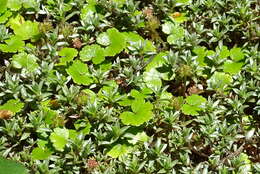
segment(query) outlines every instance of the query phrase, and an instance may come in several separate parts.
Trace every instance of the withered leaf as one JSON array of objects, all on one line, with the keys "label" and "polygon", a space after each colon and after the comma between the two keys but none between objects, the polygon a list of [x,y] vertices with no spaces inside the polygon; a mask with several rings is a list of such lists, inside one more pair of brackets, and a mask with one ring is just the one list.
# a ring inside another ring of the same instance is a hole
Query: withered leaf
[{"label": "withered leaf", "polygon": [[0,119],[9,119],[12,115],[13,117],[13,112],[9,110],[0,110]]}]

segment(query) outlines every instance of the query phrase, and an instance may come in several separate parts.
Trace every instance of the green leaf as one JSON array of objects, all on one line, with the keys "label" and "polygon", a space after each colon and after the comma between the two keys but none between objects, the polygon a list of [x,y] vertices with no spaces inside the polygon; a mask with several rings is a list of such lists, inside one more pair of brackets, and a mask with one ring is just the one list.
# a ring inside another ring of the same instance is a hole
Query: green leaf
[{"label": "green leaf", "polygon": [[239,62],[240,63],[230,61],[226,61],[223,66],[223,71],[229,73],[233,75],[239,73],[241,71],[242,67],[244,64],[245,63]]},{"label": "green leaf", "polygon": [[134,145],[140,142],[147,142],[149,138],[146,134],[145,132],[140,132],[135,135],[130,134],[125,136],[130,138],[132,139],[128,140],[128,142]]},{"label": "green leaf", "polygon": [[226,46],[222,46],[220,51],[219,54],[219,58],[222,59],[226,58],[231,55],[230,54],[230,53],[227,47]]},{"label": "green leaf", "polygon": [[191,4],[191,0],[176,0],[176,6],[180,6],[187,5]]},{"label": "green leaf", "polygon": [[165,34],[169,35],[174,32],[175,25],[173,25],[175,24],[171,22],[167,22],[162,25],[162,30]]},{"label": "green leaf", "polygon": [[122,33],[126,41],[128,50],[133,50],[137,48],[141,48],[143,49],[139,51],[143,52],[141,54],[149,52],[156,52],[156,48],[150,40],[146,40],[142,38],[139,34],[132,32],[125,32],[123,33]]},{"label": "green leaf", "polygon": [[139,34],[132,32],[124,32],[122,33],[124,36],[127,43],[128,41],[130,44],[131,46],[133,42],[135,44],[140,41],[144,41],[143,36],[142,38]]},{"label": "green leaf", "polygon": [[120,118],[125,125],[128,125],[139,126],[144,123],[150,120],[153,116],[152,110],[153,106],[151,103],[147,102],[146,103],[142,100],[138,99],[133,102],[132,101],[131,107],[133,111],[134,112],[129,112],[127,111],[120,114]]},{"label": "green leaf", "polygon": [[5,40],[5,42],[7,44],[0,44],[0,50],[4,52],[15,53],[18,51],[20,51],[24,50],[24,46],[25,44],[20,37],[16,36],[15,37],[14,35],[9,38],[11,39]]},{"label": "green leaf", "polygon": [[23,165],[18,163],[14,161],[8,160],[1,157],[0,158],[0,173],[5,174],[28,174],[27,170]]},{"label": "green leaf", "polygon": [[88,85],[92,83],[93,81],[89,73],[88,66],[80,61],[79,60],[75,60],[77,61],[74,61],[72,65],[67,69],[66,68],[67,73],[71,76],[74,82],[78,84]]},{"label": "green leaf", "polygon": [[75,123],[74,124],[76,130],[81,132],[85,135],[89,134],[92,126],[91,125],[89,121],[87,120],[89,119],[83,119],[85,120],[80,120]]},{"label": "green leaf", "polygon": [[221,72],[215,72],[207,82],[207,83],[209,87],[209,88],[214,89],[218,91],[224,91],[227,85],[230,85],[233,81],[231,76],[225,73]]},{"label": "green leaf", "polygon": [[126,145],[127,144],[118,144],[114,146],[113,146],[111,150],[106,154],[110,156],[113,158],[117,158],[121,156],[125,155],[130,152],[132,148],[131,147]]},{"label": "green leaf", "polygon": [[26,8],[32,8],[36,9],[40,7],[38,7],[38,2],[34,0],[23,0],[23,7]]},{"label": "green leaf", "polygon": [[27,21],[26,22],[22,16],[19,15],[14,18],[11,18],[9,22],[8,23],[13,30],[17,37],[18,35],[22,40],[26,40],[34,38],[35,36],[39,34],[38,23],[38,22]]},{"label": "green leaf", "polygon": [[151,52],[156,52],[156,48],[153,43],[149,40],[144,40],[143,43],[144,46],[143,51],[144,53]]},{"label": "green leaf", "polygon": [[14,112],[12,113],[17,113],[21,111],[23,108],[24,107],[24,103],[20,102],[19,100],[11,99],[12,100],[8,100],[4,105],[0,106],[0,110],[8,110]]},{"label": "green leaf", "polygon": [[242,60],[243,58],[244,60],[244,54],[242,50],[240,49],[242,48],[235,47],[231,49],[230,52],[230,56],[233,60],[238,61]]},{"label": "green leaf", "polygon": [[170,16],[170,18],[174,21],[178,23],[182,23],[188,20],[188,18],[184,15],[186,14],[181,14],[181,16],[177,17],[174,18]]},{"label": "green leaf", "polygon": [[107,56],[114,56],[122,51],[123,51],[123,50],[126,46],[126,41],[124,35],[121,33],[115,28],[112,28],[107,30],[107,34],[109,37],[110,44],[105,50]]},{"label": "green leaf", "polygon": [[1,11],[0,14],[0,24],[3,23],[5,23],[12,14],[12,12],[8,10],[6,11],[5,12],[1,14]]},{"label": "green leaf", "polygon": [[5,11],[7,6],[7,1],[9,0],[1,0],[0,3],[0,13],[4,12]]},{"label": "green leaf", "polygon": [[81,51],[80,54],[80,58],[82,61],[86,61],[93,60],[91,61],[95,64],[98,64],[104,61],[105,59],[105,53],[104,49],[99,46],[99,45],[94,44],[92,45],[85,46]]},{"label": "green leaf", "polygon": [[182,112],[187,115],[191,115],[194,116],[199,115],[198,110],[198,108],[187,104],[184,104],[181,108]]},{"label": "green leaf", "polygon": [[116,3],[117,6],[121,8],[124,4],[125,4],[126,0],[111,0],[115,3]]},{"label": "green leaf", "polygon": [[76,57],[78,53],[76,49],[72,48],[63,48],[58,52],[59,56],[63,57],[60,59],[60,63],[57,65],[66,65],[66,63],[72,61],[74,57]]},{"label": "green leaf", "polygon": [[67,144],[69,137],[69,130],[65,128],[56,128],[55,127],[54,132],[51,133],[50,138],[51,141],[56,150],[60,151],[64,151],[65,145]]},{"label": "green leaf", "polygon": [[186,104],[184,104],[181,108],[182,112],[187,115],[193,115],[191,116],[199,115],[198,111],[201,111],[202,110],[204,106],[207,101],[205,98],[196,94],[192,94],[194,95],[188,96],[185,100]]},{"label": "green leaf", "polygon": [[45,160],[47,159],[51,156],[52,152],[48,149],[39,147],[35,147],[37,148],[34,148],[31,155],[32,157],[32,159],[37,160]]},{"label": "green leaf", "polygon": [[83,20],[89,17],[89,14],[95,13],[96,11],[96,2],[97,4],[96,0],[88,0],[87,3],[89,3],[82,8],[80,16],[81,16],[81,20],[82,18]]},{"label": "green leaf", "polygon": [[24,1],[20,0],[8,0],[7,7],[11,9],[13,11],[18,11],[22,6],[22,2]]},{"label": "green leaf", "polygon": [[97,43],[101,45],[106,46],[110,45],[110,41],[109,37],[107,33],[103,33],[99,34],[99,36],[97,38]]},{"label": "green leaf", "polygon": [[154,91],[158,91],[161,88],[162,84],[161,77],[161,73],[160,73],[154,68],[150,69],[148,72],[144,72],[143,75],[144,81],[148,88],[150,88]]},{"label": "green leaf", "polygon": [[172,33],[167,38],[167,42],[170,44],[175,44],[176,41],[182,39],[184,36],[184,30],[183,28],[179,26],[175,26],[175,27]]},{"label": "green leaf", "polygon": [[206,64],[205,62],[204,64],[204,59],[207,55],[207,52],[206,47],[195,47],[193,50],[194,53],[198,56],[196,60],[197,60],[200,66],[205,66]]},{"label": "green leaf", "polygon": [[167,55],[167,52],[161,52],[155,56],[151,62],[147,65],[145,69],[147,70],[145,71],[149,71],[153,68],[156,68],[162,66],[165,62],[166,64],[166,60],[165,56]]},{"label": "green leaf", "polygon": [[52,110],[46,107],[47,108],[43,108],[44,113],[43,111],[44,119],[46,124],[50,125],[55,123],[58,116],[58,113],[54,110]]},{"label": "green leaf", "polygon": [[200,106],[206,103],[207,100],[203,97],[196,94],[194,94],[192,95],[187,97],[186,100],[185,100],[187,104],[194,106]]},{"label": "green leaf", "polygon": [[39,66],[37,62],[35,61],[37,61],[37,57],[31,54],[27,54],[23,52],[21,53],[15,54],[12,58],[12,63],[13,67],[18,69],[25,68],[27,71],[32,72],[36,70]]},{"label": "green leaf", "polygon": [[170,35],[167,38],[167,42],[170,44],[175,44],[176,41],[182,39],[184,36],[184,31],[183,27],[182,27],[177,24],[175,24],[171,22],[167,22],[162,25],[162,30],[164,33]]}]

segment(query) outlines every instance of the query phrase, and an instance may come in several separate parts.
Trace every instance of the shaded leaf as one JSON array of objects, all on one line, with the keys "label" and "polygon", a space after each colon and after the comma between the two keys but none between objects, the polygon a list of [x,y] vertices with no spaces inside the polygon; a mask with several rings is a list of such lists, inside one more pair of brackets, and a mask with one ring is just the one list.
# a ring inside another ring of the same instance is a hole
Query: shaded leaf
[{"label": "shaded leaf", "polygon": [[8,174],[28,174],[27,170],[23,165],[18,163],[14,161],[8,160],[1,157],[0,158],[0,173],[5,174],[3,173]]}]

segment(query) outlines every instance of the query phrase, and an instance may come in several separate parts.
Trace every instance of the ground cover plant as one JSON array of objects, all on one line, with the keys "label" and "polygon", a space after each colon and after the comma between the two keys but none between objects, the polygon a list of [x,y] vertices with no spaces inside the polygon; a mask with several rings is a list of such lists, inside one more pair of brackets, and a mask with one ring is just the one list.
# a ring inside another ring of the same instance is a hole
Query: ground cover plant
[{"label": "ground cover plant", "polygon": [[260,34],[259,1],[254,0],[101,0],[0,0],[0,173],[9,174],[22,173],[47,174],[155,174],[159,173],[232,174],[241,174],[260,173],[260,64],[259,46]]}]

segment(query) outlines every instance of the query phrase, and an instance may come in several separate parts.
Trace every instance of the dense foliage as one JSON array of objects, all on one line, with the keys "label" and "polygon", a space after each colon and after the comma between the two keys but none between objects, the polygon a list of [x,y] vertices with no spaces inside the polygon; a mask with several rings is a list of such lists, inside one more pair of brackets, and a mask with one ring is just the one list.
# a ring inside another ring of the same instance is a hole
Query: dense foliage
[{"label": "dense foliage", "polygon": [[253,0],[84,0],[0,0],[0,157],[0,172],[9,173],[25,172],[21,164],[27,168],[29,173],[42,174],[73,173],[114,174],[202,173],[237,174],[260,173],[260,56],[259,51],[260,29],[259,1]]}]

